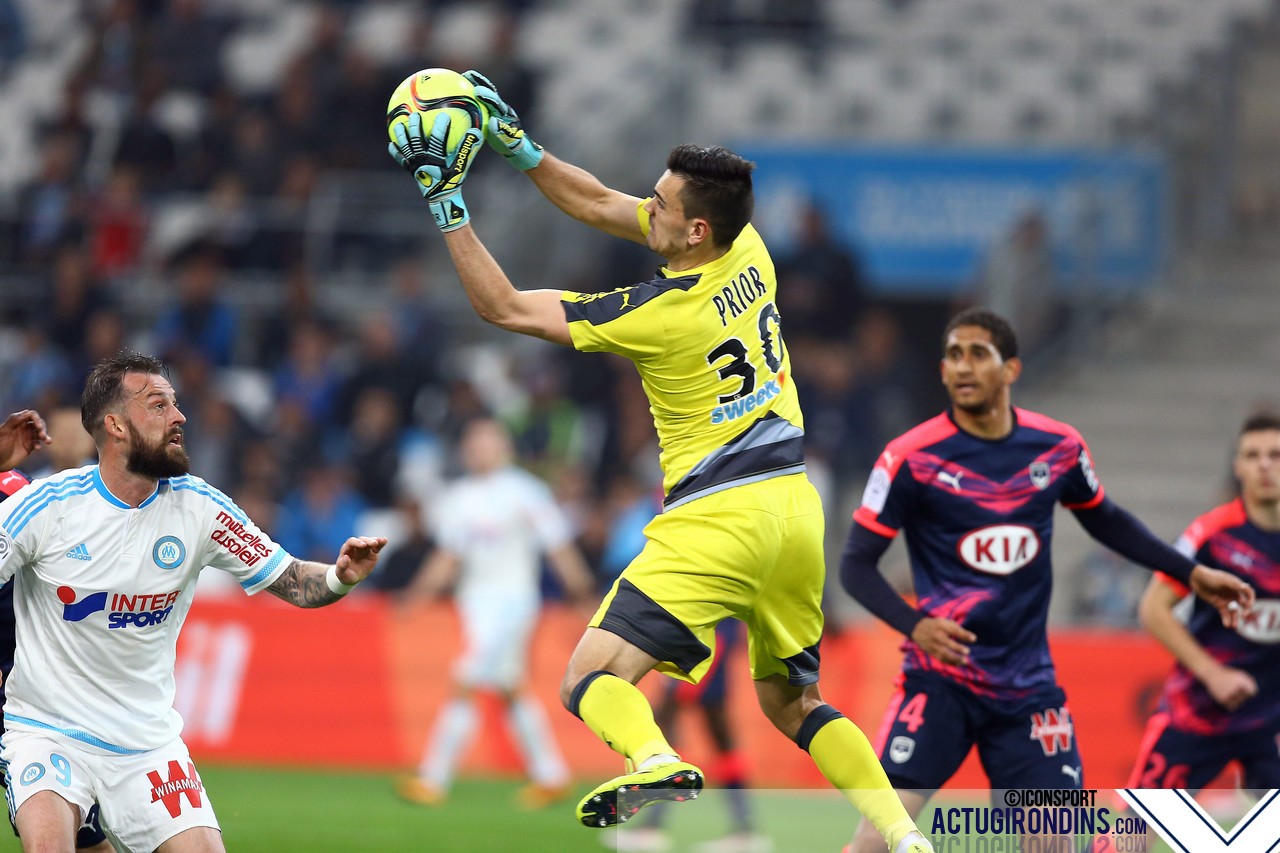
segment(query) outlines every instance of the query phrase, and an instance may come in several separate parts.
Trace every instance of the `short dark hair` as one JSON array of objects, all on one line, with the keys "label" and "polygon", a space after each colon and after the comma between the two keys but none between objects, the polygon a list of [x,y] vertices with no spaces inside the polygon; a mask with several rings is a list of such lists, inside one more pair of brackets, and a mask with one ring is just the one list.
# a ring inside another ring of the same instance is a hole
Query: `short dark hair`
[{"label": "short dark hair", "polygon": [[87,432],[97,440],[101,438],[103,415],[119,406],[124,397],[123,379],[126,374],[133,373],[168,375],[168,368],[159,358],[128,351],[123,351],[98,362],[86,379],[81,398],[81,422]]},{"label": "short dark hair", "polygon": [[1275,430],[1280,432],[1280,413],[1270,409],[1259,409],[1250,414],[1243,423],[1239,431],[1240,436],[1253,432]]},{"label": "short dark hair", "polygon": [[682,144],[671,150],[666,169],[686,181],[680,195],[686,217],[705,219],[710,225],[713,246],[728,248],[750,221],[754,210],[754,199],[751,174],[755,167],[754,163],[723,147]]},{"label": "short dark hair", "polygon": [[1004,361],[1018,357],[1018,344],[1016,335],[1010,323],[1002,316],[989,309],[974,307],[962,311],[951,318],[943,332],[942,339],[942,347],[945,353],[947,342],[952,332],[963,326],[974,326],[987,330],[991,336],[993,344]]}]

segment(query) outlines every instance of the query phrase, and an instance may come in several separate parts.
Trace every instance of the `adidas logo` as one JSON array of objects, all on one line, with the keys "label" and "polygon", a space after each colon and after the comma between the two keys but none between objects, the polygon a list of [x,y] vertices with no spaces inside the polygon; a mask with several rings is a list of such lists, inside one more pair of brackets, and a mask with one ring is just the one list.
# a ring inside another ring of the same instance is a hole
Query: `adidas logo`
[{"label": "adidas logo", "polygon": [[89,561],[93,559],[87,548],[86,544],[82,542],[67,552],[65,556],[69,558],[84,561]]}]

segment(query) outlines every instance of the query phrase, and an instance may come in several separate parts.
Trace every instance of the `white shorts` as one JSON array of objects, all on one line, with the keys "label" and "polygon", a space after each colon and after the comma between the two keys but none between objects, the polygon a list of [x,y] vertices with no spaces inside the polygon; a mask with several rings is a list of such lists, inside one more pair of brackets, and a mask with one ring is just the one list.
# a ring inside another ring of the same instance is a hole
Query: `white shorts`
[{"label": "white shorts", "polygon": [[0,759],[7,767],[9,817],[12,821],[25,801],[37,792],[52,791],[79,808],[83,821],[94,803],[99,804],[102,829],[122,849],[130,851],[154,851],[160,844],[180,832],[193,827],[220,828],[203,785],[182,739],[176,738],[160,748],[133,755],[108,754],[56,734],[9,729],[0,741]]},{"label": "white shorts", "polygon": [[456,668],[456,677],[463,685],[513,690],[521,685],[526,673],[529,641],[539,613],[540,601],[537,597],[520,596],[507,598],[495,597],[459,600],[458,604],[466,640],[466,649]]}]

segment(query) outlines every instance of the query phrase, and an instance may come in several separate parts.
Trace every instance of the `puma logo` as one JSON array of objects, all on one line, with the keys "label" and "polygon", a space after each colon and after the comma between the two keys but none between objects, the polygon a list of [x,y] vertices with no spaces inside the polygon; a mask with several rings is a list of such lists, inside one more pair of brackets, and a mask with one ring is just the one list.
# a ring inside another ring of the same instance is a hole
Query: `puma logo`
[{"label": "puma logo", "polygon": [[1068,765],[1064,765],[1060,768],[1062,773],[1071,777],[1077,786],[1081,784],[1081,767],[1072,767]]},{"label": "puma logo", "polygon": [[630,298],[632,291],[630,290],[623,291],[623,298],[621,306],[619,308],[619,312],[636,307],[630,304]]},{"label": "puma logo", "polygon": [[964,472],[960,471],[953,474],[941,470],[937,475],[938,479],[951,485],[956,492],[961,492],[960,480],[964,476]]}]

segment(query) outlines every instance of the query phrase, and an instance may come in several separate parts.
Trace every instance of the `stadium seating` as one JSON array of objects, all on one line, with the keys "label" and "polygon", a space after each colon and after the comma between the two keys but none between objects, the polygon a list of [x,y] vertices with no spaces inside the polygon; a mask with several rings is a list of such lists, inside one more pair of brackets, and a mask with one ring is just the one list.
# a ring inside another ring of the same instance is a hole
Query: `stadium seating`
[{"label": "stadium seating", "polygon": [[[703,135],[852,136],[885,141],[949,139],[965,142],[1097,143],[1120,138],[1122,130],[1156,109],[1160,82],[1172,82],[1193,72],[1195,58],[1225,45],[1233,20],[1266,12],[1266,0],[1230,0],[1212,3],[1178,0],[1112,3],[1101,0],[919,0],[893,4],[882,0],[829,0],[821,6],[824,39],[821,47],[787,38],[769,39],[767,28],[745,26],[740,37],[749,40],[750,50],[715,45],[725,31],[679,31],[668,21],[645,15],[645,31],[653,37],[668,26],[671,39],[684,39],[689,78],[714,82],[695,97],[689,119]],[[560,39],[588,30],[603,17],[596,3],[569,0],[532,13],[524,58],[547,70],[564,71],[569,60],[536,34],[558,30]],[[629,85],[622,75],[606,84],[607,74],[624,74],[615,35],[596,41],[591,76],[608,91]],[[571,85],[559,72],[549,82],[553,101],[555,85]]]},{"label": "stadium seating", "polygon": [[26,31],[26,52],[8,71],[7,77],[0,80],[0,194],[16,188],[34,176],[39,163],[36,147],[35,127],[39,121],[49,118],[60,107],[62,89],[73,68],[88,48],[88,31],[77,23],[77,4],[72,0],[28,0],[19,4]]},{"label": "stadium seating", "polygon": [[302,3],[282,4],[272,12],[251,20],[251,24],[242,28],[226,45],[223,52],[223,71],[230,83],[240,94],[264,94],[279,88],[287,63],[306,43],[315,25],[317,14],[314,8]]}]

